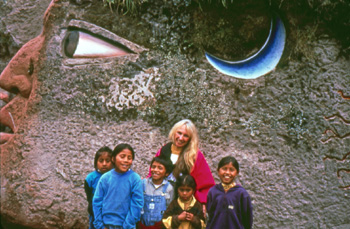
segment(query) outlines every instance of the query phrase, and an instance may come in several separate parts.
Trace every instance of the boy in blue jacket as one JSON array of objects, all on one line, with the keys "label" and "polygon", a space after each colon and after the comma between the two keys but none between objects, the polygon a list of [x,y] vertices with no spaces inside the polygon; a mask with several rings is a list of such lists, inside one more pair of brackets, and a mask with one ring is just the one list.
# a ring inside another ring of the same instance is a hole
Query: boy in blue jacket
[{"label": "boy in blue jacket", "polygon": [[112,156],[112,160],[116,168],[104,174],[99,180],[93,200],[93,210],[95,218],[94,225],[96,229],[131,229],[136,227],[136,223],[140,220],[141,210],[143,206],[143,199],[142,184],[140,176],[132,170],[130,169],[135,153],[131,146],[127,144],[120,144],[115,147]]}]

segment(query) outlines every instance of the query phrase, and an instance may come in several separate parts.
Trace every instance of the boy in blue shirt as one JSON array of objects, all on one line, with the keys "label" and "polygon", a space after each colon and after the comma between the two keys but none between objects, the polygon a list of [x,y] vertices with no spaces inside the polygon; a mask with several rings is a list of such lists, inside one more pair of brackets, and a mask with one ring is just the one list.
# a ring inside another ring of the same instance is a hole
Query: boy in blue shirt
[{"label": "boy in blue shirt", "polygon": [[102,175],[98,184],[93,200],[93,210],[95,218],[94,225],[96,229],[131,229],[136,227],[136,223],[140,220],[141,211],[143,204],[142,182],[140,176],[132,170],[130,168],[134,159],[134,151],[130,145],[126,144],[120,144],[115,147],[112,156],[112,160],[116,168]]}]

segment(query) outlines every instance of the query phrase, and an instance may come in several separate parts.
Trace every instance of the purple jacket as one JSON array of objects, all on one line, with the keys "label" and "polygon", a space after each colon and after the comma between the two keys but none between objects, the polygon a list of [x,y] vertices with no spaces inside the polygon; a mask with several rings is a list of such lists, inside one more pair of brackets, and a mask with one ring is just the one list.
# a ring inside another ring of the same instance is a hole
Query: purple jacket
[{"label": "purple jacket", "polygon": [[251,201],[250,197],[248,193],[242,186],[238,185],[230,189],[225,193],[221,183],[216,185],[210,189],[207,198],[207,211],[209,215],[209,219],[206,228],[215,229],[221,229],[225,228],[236,229],[248,229],[252,228],[253,220],[253,215]]}]

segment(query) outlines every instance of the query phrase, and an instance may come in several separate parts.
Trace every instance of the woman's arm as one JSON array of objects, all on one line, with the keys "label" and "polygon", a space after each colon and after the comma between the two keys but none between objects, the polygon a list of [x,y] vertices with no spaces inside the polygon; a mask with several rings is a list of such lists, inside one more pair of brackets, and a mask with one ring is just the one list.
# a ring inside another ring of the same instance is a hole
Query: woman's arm
[{"label": "woman's arm", "polygon": [[194,178],[196,182],[197,188],[196,187],[195,197],[200,203],[205,204],[207,200],[207,195],[210,188],[215,185],[215,182],[213,177],[209,166],[202,152],[198,150],[197,156],[197,160],[196,158],[195,164],[191,173],[191,174]]},{"label": "woman's arm", "polygon": [[208,193],[207,198],[206,209],[208,213],[207,226],[207,228],[210,228],[211,221],[213,218],[214,213],[215,209],[216,206],[213,203],[213,197],[212,192],[214,191],[210,190]]}]

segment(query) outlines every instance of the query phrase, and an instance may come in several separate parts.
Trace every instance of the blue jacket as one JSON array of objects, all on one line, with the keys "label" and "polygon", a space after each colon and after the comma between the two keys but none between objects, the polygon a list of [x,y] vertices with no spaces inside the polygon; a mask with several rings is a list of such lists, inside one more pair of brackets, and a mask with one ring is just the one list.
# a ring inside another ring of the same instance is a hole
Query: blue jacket
[{"label": "blue jacket", "polygon": [[84,187],[87,198],[88,204],[88,211],[90,215],[93,215],[92,206],[92,200],[99,180],[102,175],[101,173],[95,170],[87,175],[87,176],[84,183]]},{"label": "blue jacket", "polygon": [[220,229],[224,228],[241,229],[248,229],[252,228],[253,220],[253,215],[251,201],[250,197],[248,193],[242,186],[238,185],[230,189],[225,193],[221,183],[216,185],[210,189],[207,198],[207,211],[209,215],[209,219],[207,225],[207,229]]},{"label": "blue jacket", "polygon": [[131,169],[124,173],[117,173],[114,169],[104,174],[103,174],[98,183],[96,191],[93,200],[93,210],[95,218],[94,224],[95,228],[99,229],[103,228],[107,225],[121,226],[125,229],[136,228],[136,223],[140,220],[141,210],[143,206],[143,193],[142,182],[139,175],[133,171]]}]

